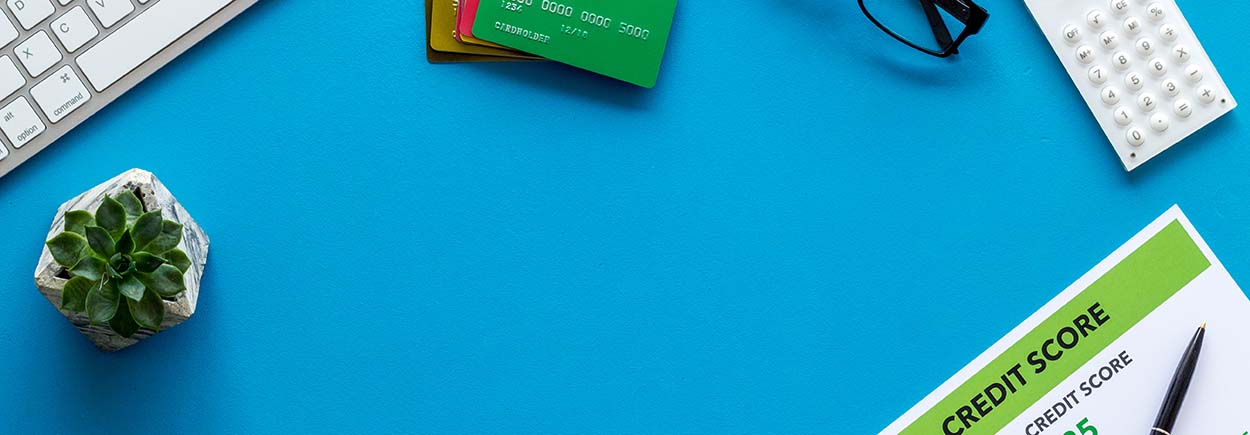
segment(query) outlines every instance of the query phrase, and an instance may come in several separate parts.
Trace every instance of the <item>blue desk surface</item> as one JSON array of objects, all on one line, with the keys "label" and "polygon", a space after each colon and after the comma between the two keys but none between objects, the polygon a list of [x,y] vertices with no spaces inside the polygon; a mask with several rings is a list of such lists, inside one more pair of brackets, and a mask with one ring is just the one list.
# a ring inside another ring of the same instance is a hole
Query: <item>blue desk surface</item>
[{"label": "blue desk surface", "polygon": [[[1132,174],[1126,174],[1021,2],[985,0],[992,20],[951,62],[916,54],[877,31],[849,1],[682,2],[659,86],[646,91],[555,64],[431,65],[425,62],[422,2],[328,2],[287,0],[262,3],[11,175],[0,179],[0,290],[0,422],[3,432],[558,432],[875,433],[1172,204],[1179,202],[1235,277],[1250,277],[1250,127],[1243,107]],[[131,166],[149,169],[165,181],[211,236],[213,244],[197,315],[185,324],[118,354],[100,354],[47,303],[31,280],[56,205]],[[1181,4],[1232,89],[1250,99],[1250,59],[1243,54],[1250,9],[1190,0]]]}]

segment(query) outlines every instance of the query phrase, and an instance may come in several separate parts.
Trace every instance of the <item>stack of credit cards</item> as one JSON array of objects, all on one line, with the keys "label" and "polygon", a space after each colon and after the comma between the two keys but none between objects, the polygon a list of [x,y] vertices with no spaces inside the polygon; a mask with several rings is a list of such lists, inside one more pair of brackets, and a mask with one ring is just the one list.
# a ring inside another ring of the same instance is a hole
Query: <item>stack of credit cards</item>
[{"label": "stack of credit cards", "polygon": [[676,8],[676,0],[426,0],[427,30],[427,58],[434,63],[502,61],[522,61],[550,59],[647,88],[653,87],[656,83]]}]

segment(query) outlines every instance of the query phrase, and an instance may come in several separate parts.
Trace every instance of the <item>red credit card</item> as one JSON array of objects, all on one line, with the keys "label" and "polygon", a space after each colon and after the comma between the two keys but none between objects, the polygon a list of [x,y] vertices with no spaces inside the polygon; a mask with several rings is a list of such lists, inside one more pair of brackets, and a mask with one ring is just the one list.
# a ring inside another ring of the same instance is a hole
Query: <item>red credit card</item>
[{"label": "red credit card", "polygon": [[478,40],[473,34],[473,27],[479,4],[479,0],[460,0],[458,15],[457,31],[460,35],[464,35]]}]

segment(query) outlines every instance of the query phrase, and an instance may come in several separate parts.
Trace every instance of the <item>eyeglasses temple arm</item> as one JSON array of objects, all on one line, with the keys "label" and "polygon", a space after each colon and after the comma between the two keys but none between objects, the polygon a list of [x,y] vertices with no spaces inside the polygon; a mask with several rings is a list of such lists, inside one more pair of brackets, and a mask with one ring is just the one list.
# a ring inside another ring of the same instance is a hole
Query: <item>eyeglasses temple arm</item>
[{"label": "eyeglasses temple arm", "polygon": [[919,0],[928,20],[932,31],[939,46],[943,49],[952,48],[951,53],[958,53],[952,47],[953,41],[948,29],[942,17],[933,0]]}]

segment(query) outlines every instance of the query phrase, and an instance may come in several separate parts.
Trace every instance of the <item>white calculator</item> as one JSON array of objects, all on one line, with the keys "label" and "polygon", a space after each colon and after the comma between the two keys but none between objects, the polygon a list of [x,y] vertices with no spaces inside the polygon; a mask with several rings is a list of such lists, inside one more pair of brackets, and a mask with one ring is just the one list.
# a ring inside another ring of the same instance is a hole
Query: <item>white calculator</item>
[{"label": "white calculator", "polygon": [[1236,107],[1236,102],[1174,0],[1024,0],[1119,156],[1126,170],[1130,171]]}]

